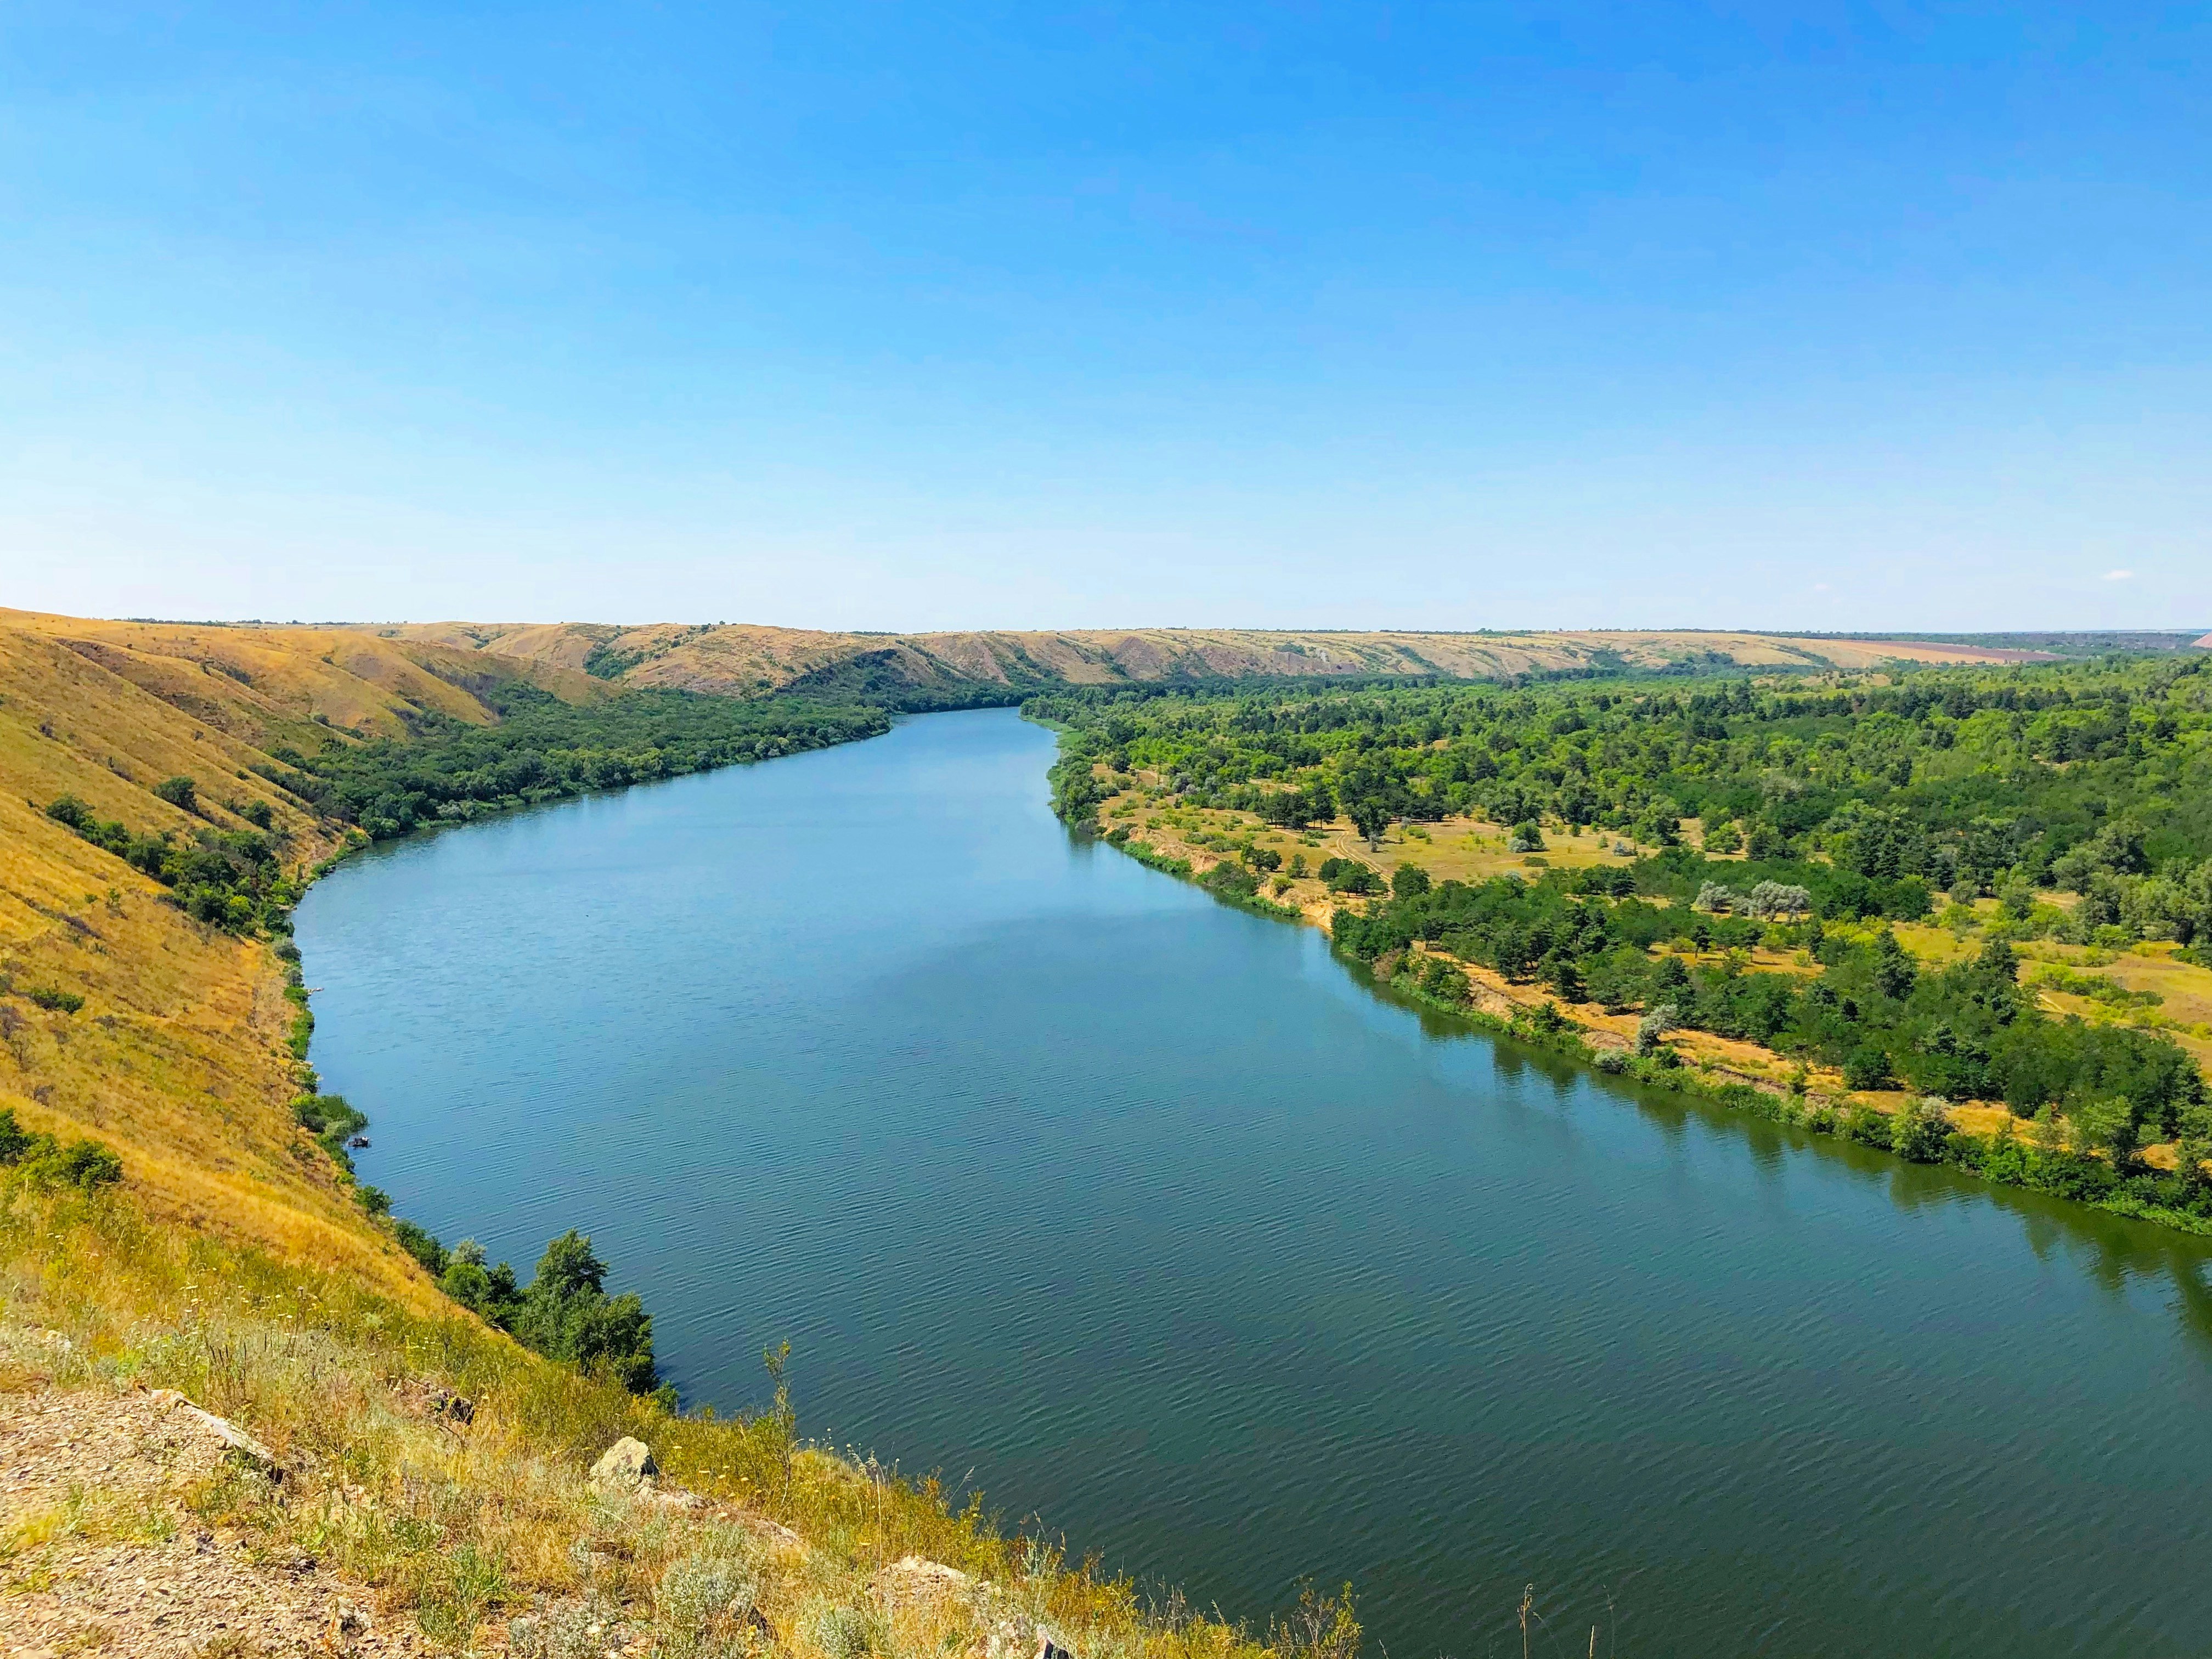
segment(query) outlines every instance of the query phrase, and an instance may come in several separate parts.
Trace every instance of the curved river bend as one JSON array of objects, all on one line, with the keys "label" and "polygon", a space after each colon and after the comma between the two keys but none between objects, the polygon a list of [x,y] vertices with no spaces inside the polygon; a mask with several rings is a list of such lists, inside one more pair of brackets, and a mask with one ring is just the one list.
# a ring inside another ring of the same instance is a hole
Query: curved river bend
[{"label": "curved river bend", "polygon": [[373,849],[313,888],[297,921],[317,1003],[316,1065],[374,1120],[362,1174],[448,1242],[472,1233],[526,1273],[550,1234],[579,1225],[654,1312],[660,1353],[688,1400],[757,1407],[763,1346],[788,1337],[803,1431],[976,1484],[1012,1519],[1035,1513],[1111,1564],[1260,1622],[1306,1577],[1358,1584],[1369,1630],[1400,1656],[1505,1652],[1524,1582],[1577,1654],[1611,1598],[1624,1654],[2179,1655],[2212,1652],[2212,1304],[2197,1242],[1637,1091],[1431,1022],[1377,997],[1305,930],[1247,916],[1059,828],[1045,803],[1052,734],[997,711],[918,718],[868,743],[559,805]]}]

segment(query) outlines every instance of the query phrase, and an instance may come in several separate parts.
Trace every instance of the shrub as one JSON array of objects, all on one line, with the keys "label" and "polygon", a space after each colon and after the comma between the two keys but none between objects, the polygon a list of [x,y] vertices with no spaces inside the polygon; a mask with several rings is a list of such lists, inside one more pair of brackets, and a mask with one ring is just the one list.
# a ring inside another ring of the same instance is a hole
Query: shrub
[{"label": "shrub", "polygon": [[1471,994],[1466,975],[1458,966],[1440,957],[1431,957],[1426,962],[1422,972],[1420,985],[1425,994],[1437,1000],[1463,1006],[1470,1000]]},{"label": "shrub", "polygon": [[1680,1012],[1676,1004],[1662,1003],[1651,1008],[1639,1022],[1636,1037],[1636,1053],[1640,1056],[1650,1056],[1661,1048],[1662,1039],[1680,1024]]},{"label": "shrub", "polygon": [[73,1014],[82,1010],[85,1000],[82,995],[51,987],[26,988],[23,994],[36,1006],[46,1010]]},{"label": "shrub", "polygon": [[121,1160],[110,1147],[83,1138],[64,1146],[49,1134],[22,1130],[10,1109],[0,1109],[0,1165],[19,1167],[26,1177],[41,1185],[75,1187],[88,1193],[120,1182],[123,1172]]},{"label": "shrub", "polygon": [[1844,1068],[1844,1083],[1847,1088],[1856,1091],[1884,1089],[1893,1083],[1890,1057],[1885,1049],[1877,1045],[1865,1044],[1853,1050],[1847,1058]]},{"label": "shrub", "polygon": [[1888,1151],[1892,1145],[1892,1124],[1888,1117],[1873,1109],[1862,1106],[1853,1109],[1843,1121],[1841,1132],[1845,1138],[1862,1144]]},{"label": "shrub", "polygon": [[826,1605],[817,1608],[808,1621],[815,1644],[828,1659],[859,1659],[873,1650],[872,1621],[866,1613],[855,1607]]},{"label": "shrub", "polygon": [[412,1221],[402,1218],[395,1221],[395,1234],[402,1246],[434,1277],[443,1274],[451,1261],[450,1254],[435,1237]]},{"label": "shrub", "polygon": [[1231,898],[1249,900],[1255,896],[1258,890],[1257,879],[1251,872],[1237,865],[1224,861],[1218,865],[1200,878],[1200,884],[1218,896]]},{"label": "shrub", "polygon": [[[662,1659],[702,1659],[744,1650],[745,1626],[759,1590],[759,1577],[744,1553],[694,1552],[669,1565],[654,1591],[655,1654]],[[854,1651],[866,1650],[865,1638]]]},{"label": "shrub", "polygon": [[153,793],[159,799],[187,812],[198,812],[196,781],[189,776],[179,775],[164,780],[154,787]]},{"label": "shrub", "polygon": [[1381,880],[1371,869],[1356,860],[1333,857],[1323,861],[1318,872],[1331,892],[1365,896],[1380,890]]},{"label": "shrub", "polygon": [[1909,1161],[1930,1164],[1944,1161],[1952,1129],[1942,1101],[1924,1097],[1908,1103],[1893,1115],[1890,1122],[1889,1142],[1892,1151]]}]

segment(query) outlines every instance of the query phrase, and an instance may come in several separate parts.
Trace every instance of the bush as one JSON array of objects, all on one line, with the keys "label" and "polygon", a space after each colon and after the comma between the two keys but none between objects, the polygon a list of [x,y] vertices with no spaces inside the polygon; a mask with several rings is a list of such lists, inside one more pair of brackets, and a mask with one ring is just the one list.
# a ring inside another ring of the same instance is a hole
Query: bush
[{"label": "bush", "polygon": [[27,988],[22,994],[41,1009],[73,1014],[82,1010],[85,1000],[82,995],[50,987]]},{"label": "bush", "polygon": [[1891,1086],[1894,1081],[1888,1052],[1878,1045],[1866,1044],[1853,1050],[1844,1061],[1844,1076],[1846,1087],[1855,1091],[1881,1090]]},{"label": "bush", "polygon": [[702,1659],[748,1650],[746,1625],[759,1589],[759,1576],[744,1554],[696,1553],[677,1559],[665,1571],[654,1593],[655,1654],[661,1659]]},{"label": "bush", "polygon": [[450,1264],[451,1255],[434,1235],[413,1222],[402,1218],[395,1221],[395,1234],[402,1246],[434,1277],[441,1276]]},{"label": "bush", "polygon": [[124,1171],[120,1158],[111,1148],[86,1139],[78,1139],[66,1146],[34,1155],[28,1166],[34,1177],[52,1184],[74,1186],[88,1192],[119,1182]]},{"label": "bush", "polygon": [[1909,1102],[1891,1118],[1888,1143],[1893,1152],[1908,1161],[1930,1164],[1944,1161],[1952,1129],[1941,1101],[1929,1097]]},{"label": "bush", "polygon": [[1363,896],[1381,890],[1381,880],[1370,868],[1357,860],[1333,857],[1323,860],[1319,871],[1320,877],[1331,892]]},{"label": "bush", "polygon": [[828,1659],[860,1659],[876,1646],[873,1622],[866,1613],[851,1607],[823,1606],[817,1609],[808,1621],[815,1644]]},{"label": "bush", "polygon": [[1437,1000],[1463,1006],[1471,1000],[1471,992],[1466,975],[1461,969],[1443,958],[1432,957],[1427,959],[1422,970],[1420,986],[1424,993]]},{"label": "bush", "polygon": [[157,798],[187,812],[198,812],[195,780],[189,776],[179,775],[164,780],[154,787],[153,793]]},{"label": "bush", "polygon": [[1218,865],[1200,878],[1200,884],[1218,896],[1237,900],[1249,900],[1257,896],[1258,881],[1251,872],[1237,865],[1224,861]]},{"label": "bush", "polygon": [[43,1185],[71,1185],[88,1193],[120,1182],[123,1172],[121,1160],[110,1147],[82,1138],[64,1146],[49,1134],[22,1130],[11,1109],[0,1109],[0,1166],[18,1166],[27,1178]]},{"label": "bush", "polygon": [[1853,1109],[1843,1121],[1841,1131],[1845,1139],[1882,1150],[1890,1150],[1892,1146],[1892,1125],[1889,1117],[1869,1107],[1860,1107]]},{"label": "bush", "polygon": [[1662,1003],[1651,1008],[1639,1022],[1636,1037],[1636,1054],[1640,1056],[1649,1056],[1661,1050],[1662,1039],[1680,1024],[1680,1010],[1674,1004]]}]

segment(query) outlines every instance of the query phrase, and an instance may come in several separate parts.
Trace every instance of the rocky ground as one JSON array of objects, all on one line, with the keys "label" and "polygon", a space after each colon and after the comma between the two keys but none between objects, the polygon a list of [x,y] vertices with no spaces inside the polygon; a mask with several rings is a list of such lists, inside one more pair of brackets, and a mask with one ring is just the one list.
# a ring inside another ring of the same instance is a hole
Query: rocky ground
[{"label": "rocky ground", "polygon": [[19,1659],[107,1654],[125,1659],[271,1659],[298,1655],[402,1656],[428,1651],[412,1631],[383,1627],[370,1595],[304,1558],[270,1559],[252,1538],[204,1529],[186,1500],[194,1489],[220,1478],[260,1478],[251,1443],[167,1390],[122,1392],[96,1388],[0,1395],[0,1653]]}]

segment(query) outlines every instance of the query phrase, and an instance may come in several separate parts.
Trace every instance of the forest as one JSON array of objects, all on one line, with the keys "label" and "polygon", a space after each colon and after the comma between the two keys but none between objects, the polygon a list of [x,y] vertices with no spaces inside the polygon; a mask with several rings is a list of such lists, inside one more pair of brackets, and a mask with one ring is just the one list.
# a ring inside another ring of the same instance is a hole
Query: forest
[{"label": "forest", "polygon": [[280,746],[263,775],[329,817],[358,826],[374,840],[397,836],[422,824],[468,819],[520,805],[559,799],[596,789],[678,776],[738,762],[772,758],[878,734],[889,729],[889,716],[882,708],[783,697],[750,702],[677,691],[632,690],[595,702],[569,705],[523,683],[484,694],[502,716],[496,725],[474,726],[431,714],[417,715],[410,738],[352,744],[334,736],[311,757]]},{"label": "forest", "polygon": [[[876,707],[829,704],[789,697],[749,702],[680,692],[632,691],[583,705],[565,704],[524,683],[485,694],[503,715],[497,724],[479,726],[433,714],[416,714],[410,738],[362,742],[333,732],[312,756],[281,744],[253,769],[325,820],[356,828],[374,841],[574,794],[829,746],[887,731],[890,716]],[[185,836],[102,819],[83,801],[66,793],[46,805],[46,814],[168,888],[171,900],[197,920],[239,933],[283,931],[302,884],[283,870],[284,833],[266,801],[222,805],[251,827],[224,829],[204,810],[202,781],[180,775],[156,784],[152,793],[200,822]]]},{"label": "forest", "polygon": [[[1072,728],[1054,783],[1062,816],[1079,817],[1115,786],[1094,774],[1154,773],[1179,797],[1294,826],[1342,816],[1365,830],[1475,813],[1539,841],[1543,824],[1603,828],[1660,853],[1638,866],[1639,891],[1692,898],[1705,881],[1804,886],[1822,916],[1918,918],[1955,891],[2001,898],[2027,935],[2078,936],[2078,943],[2212,938],[2212,657],[1788,680],[1567,680],[1520,687],[1448,685],[1195,694],[1150,687],[1075,690],[1030,699],[1024,711]],[[1712,866],[1680,849],[1686,817],[1702,821],[1704,852],[1747,855]],[[2037,902],[2054,890],[2081,896],[2067,908]]]},{"label": "forest", "polygon": [[[1679,1063],[1664,1039],[1685,1029],[1743,1040],[1801,1064],[1835,1068],[1850,1091],[1904,1091],[1921,1099],[1886,1121],[1869,1113],[1859,1135],[1914,1156],[1948,1157],[2083,1197],[2123,1188],[2146,1209],[2212,1218],[2212,1109],[2197,1063],[2164,1033],[2045,1012],[2035,985],[2118,998],[2118,987],[2047,963],[2024,986],[2022,945],[2039,939],[2112,951],[2160,940],[2197,963],[2212,955],[2212,658],[1792,678],[1584,680],[1499,687],[1392,685],[1202,694],[1119,689],[1054,694],[1026,707],[1066,728],[1054,805],[1078,823],[1124,789],[1178,805],[1233,810],[1288,830],[1345,819],[1377,850],[1387,830],[1471,816],[1504,827],[1526,866],[1479,880],[1440,880],[1405,862],[1385,882],[1368,863],[1331,857],[1316,872],[1333,896],[1335,944],[1445,1004],[1468,1002],[1468,963],[1570,1004],[1640,1015],[1634,1056],[1599,1053],[1600,1063],[1649,1075]],[[2030,1127],[2027,1140],[2000,1148],[1948,1133],[1942,1105],[1999,1102]],[[1947,921],[1979,947],[1939,965],[1900,945],[1896,924]],[[1548,867],[1545,836],[1593,830],[1611,842],[1607,859],[1577,868]],[[1242,854],[1253,891],[1279,854]],[[2177,1143],[2172,1172],[2144,1163],[2142,1147]],[[1755,947],[1784,969],[1754,967]]]}]

